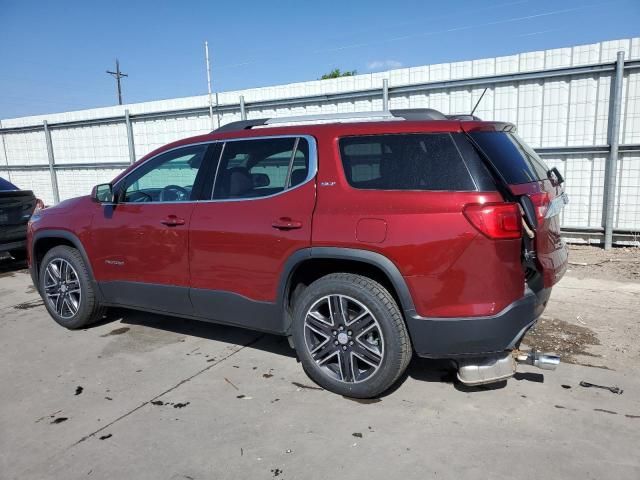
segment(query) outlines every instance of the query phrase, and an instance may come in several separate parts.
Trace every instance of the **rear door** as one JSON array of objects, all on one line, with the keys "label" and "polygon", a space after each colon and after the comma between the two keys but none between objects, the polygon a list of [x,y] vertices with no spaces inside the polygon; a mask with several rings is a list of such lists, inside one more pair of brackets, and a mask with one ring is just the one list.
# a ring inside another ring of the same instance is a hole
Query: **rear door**
[{"label": "rear door", "polygon": [[513,132],[487,130],[479,131],[469,131],[470,136],[489,161],[494,170],[510,191],[520,202],[525,212],[525,217],[535,235],[533,242],[537,266],[542,275],[544,287],[549,287],[558,282],[567,268],[568,251],[561,237],[560,222],[560,213],[568,201],[562,185],[563,180],[558,171],[548,167],[535,151]]},{"label": "rear door", "polygon": [[282,312],[277,308],[280,277],[287,259],[296,251],[310,246],[312,213],[315,205],[316,148],[314,138],[289,136],[228,141],[222,146],[221,158],[210,181],[214,185],[211,200],[197,203],[191,220],[190,241],[191,298],[196,315],[223,322],[242,325],[261,330],[278,331],[282,324]]}]

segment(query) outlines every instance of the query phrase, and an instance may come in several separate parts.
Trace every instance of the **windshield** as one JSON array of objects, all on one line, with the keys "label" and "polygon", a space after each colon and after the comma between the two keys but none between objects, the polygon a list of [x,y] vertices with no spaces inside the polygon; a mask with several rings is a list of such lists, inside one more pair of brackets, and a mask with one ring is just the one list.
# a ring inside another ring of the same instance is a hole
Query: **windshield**
[{"label": "windshield", "polygon": [[508,184],[522,184],[547,179],[549,168],[533,149],[514,133],[481,131],[483,132],[471,132],[470,136],[476,143]]}]

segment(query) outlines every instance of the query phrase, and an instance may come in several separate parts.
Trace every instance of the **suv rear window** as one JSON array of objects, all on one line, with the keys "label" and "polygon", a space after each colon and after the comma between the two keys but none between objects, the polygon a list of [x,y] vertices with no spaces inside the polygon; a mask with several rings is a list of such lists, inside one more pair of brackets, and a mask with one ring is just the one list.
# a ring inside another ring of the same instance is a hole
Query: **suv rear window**
[{"label": "suv rear window", "polygon": [[400,190],[448,190],[465,191],[476,190],[473,180],[450,134],[388,134],[342,138],[339,142],[341,156],[347,180],[352,187],[360,189]]},{"label": "suv rear window", "polygon": [[548,178],[548,167],[532,148],[516,135],[512,133],[489,131],[471,132],[470,135],[508,184],[519,184],[532,182]]}]

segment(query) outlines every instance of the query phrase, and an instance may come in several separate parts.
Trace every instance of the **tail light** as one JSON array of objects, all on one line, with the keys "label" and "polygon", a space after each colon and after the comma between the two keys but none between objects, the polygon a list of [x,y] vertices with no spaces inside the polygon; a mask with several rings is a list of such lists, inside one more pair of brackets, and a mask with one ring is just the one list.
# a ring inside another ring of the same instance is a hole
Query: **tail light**
[{"label": "tail light", "polygon": [[34,211],[33,213],[36,213],[44,209],[45,207],[44,202],[40,199],[37,198],[36,201]]},{"label": "tail light", "polygon": [[488,203],[486,204],[470,204],[465,206],[463,212],[465,216],[474,227],[487,237],[491,239],[515,239],[520,238],[522,229],[521,224],[521,216],[518,204],[514,203]]},{"label": "tail light", "polygon": [[532,202],[534,206],[538,225],[541,225],[544,221],[546,217],[547,212],[549,208],[550,202],[549,194],[546,192],[541,192],[537,193],[531,194],[528,195]]}]

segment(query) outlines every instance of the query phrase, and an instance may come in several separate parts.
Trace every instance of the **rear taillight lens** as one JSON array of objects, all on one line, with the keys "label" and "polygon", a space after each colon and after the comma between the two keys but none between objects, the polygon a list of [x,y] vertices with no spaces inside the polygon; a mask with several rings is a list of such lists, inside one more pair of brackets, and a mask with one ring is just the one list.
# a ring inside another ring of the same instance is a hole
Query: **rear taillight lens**
[{"label": "rear taillight lens", "polygon": [[489,203],[485,204],[470,204],[465,206],[463,212],[465,216],[474,227],[487,237],[493,239],[513,239],[520,238],[521,234],[521,216],[519,208],[516,203]]},{"label": "rear taillight lens", "polygon": [[538,193],[528,195],[532,202],[534,206],[536,214],[538,225],[541,225],[544,221],[550,204],[550,200],[548,192],[540,192]]}]

